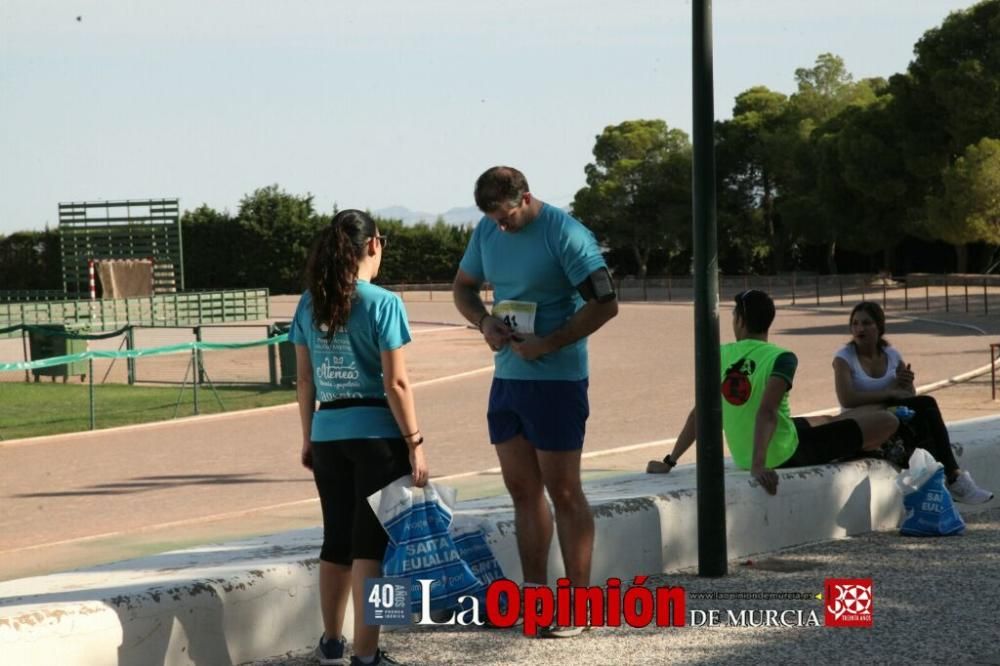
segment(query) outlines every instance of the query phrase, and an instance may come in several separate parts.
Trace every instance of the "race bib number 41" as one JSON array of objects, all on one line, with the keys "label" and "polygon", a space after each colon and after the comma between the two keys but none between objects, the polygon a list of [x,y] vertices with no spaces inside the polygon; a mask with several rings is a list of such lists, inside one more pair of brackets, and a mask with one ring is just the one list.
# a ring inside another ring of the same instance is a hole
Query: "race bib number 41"
[{"label": "race bib number 41", "polygon": [[495,304],[492,315],[502,320],[512,331],[523,334],[534,334],[534,324],[537,304],[532,302],[509,300],[505,300]]}]

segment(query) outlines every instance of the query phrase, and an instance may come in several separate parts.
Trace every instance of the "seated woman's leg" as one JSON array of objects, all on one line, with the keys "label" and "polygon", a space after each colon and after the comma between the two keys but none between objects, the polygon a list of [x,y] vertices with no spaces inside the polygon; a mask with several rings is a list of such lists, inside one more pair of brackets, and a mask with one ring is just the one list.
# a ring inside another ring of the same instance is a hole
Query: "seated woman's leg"
[{"label": "seated woman's leg", "polygon": [[865,451],[872,451],[877,450],[894,435],[899,426],[899,420],[891,413],[883,409],[872,409],[863,408],[846,411],[833,418],[832,423],[847,420],[852,420],[857,423],[861,431],[863,439],[863,447]]},{"label": "seated woman's leg", "polygon": [[954,480],[961,471],[955,457],[951,446],[950,437],[936,400],[928,395],[922,395],[895,402],[894,404],[905,406],[913,410],[915,414],[912,421],[902,427],[901,431],[905,432],[907,427],[913,430],[917,438],[915,445],[928,450],[937,461],[941,462],[944,467],[945,473],[949,481]]},{"label": "seated woman's leg", "polygon": [[813,425],[809,419],[799,417],[793,419],[799,441],[795,454],[780,467],[795,467],[824,464],[834,461],[861,457],[864,452],[878,449],[885,440],[891,435],[898,423],[897,418],[888,412],[868,411],[850,416],[841,415],[818,425]]}]

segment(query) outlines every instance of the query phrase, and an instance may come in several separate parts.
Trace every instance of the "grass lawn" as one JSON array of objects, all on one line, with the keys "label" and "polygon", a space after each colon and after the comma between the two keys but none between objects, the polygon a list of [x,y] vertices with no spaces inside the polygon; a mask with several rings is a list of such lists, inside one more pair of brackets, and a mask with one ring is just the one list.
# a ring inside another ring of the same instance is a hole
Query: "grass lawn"
[{"label": "grass lawn", "polygon": [[[0,382],[0,440],[89,430],[89,394],[87,384],[71,383],[51,383],[44,380],[39,383],[16,383]],[[120,384],[95,385],[96,428],[103,428],[172,419],[179,397],[180,405],[176,409],[176,417],[194,415],[193,391],[189,384],[182,393],[179,386],[131,386]],[[225,409],[221,408],[215,396],[206,384],[199,388],[199,413],[206,414],[284,404],[295,401],[295,390],[266,387],[217,387],[216,391]]]}]

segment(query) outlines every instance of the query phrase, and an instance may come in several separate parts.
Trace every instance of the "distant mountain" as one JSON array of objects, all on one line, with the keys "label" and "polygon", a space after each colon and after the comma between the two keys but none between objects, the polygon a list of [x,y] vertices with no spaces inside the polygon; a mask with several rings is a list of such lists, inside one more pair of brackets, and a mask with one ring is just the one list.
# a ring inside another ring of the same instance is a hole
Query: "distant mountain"
[{"label": "distant mountain", "polygon": [[439,215],[420,211],[414,211],[408,208],[401,206],[392,206],[373,211],[374,215],[383,219],[397,219],[402,221],[405,226],[412,226],[424,221],[425,222],[432,225]]},{"label": "distant mountain", "polygon": [[466,207],[453,207],[441,215],[446,223],[459,226],[467,224],[475,224],[483,217],[483,213],[475,206],[470,206]]},{"label": "distant mountain", "polygon": [[407,226],[412,226],[422,222],[430,225],[435,223],[440,217],[445,223],[457,226],[468,224],[475,224],[483,216],[475,206],[452,208],[443,213],[430,213],[422,211],[414,211],[403,206],[393,206],[373,211],[376,216],[385,219],[399,219]]}]

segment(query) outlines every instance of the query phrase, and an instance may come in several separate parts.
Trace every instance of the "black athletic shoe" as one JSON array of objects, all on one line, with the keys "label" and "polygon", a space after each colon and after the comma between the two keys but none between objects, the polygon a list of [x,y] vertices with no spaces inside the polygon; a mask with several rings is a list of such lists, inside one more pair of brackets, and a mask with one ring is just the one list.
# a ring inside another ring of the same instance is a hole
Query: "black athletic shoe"
[{"label": "black athletic shoe", "polygon": [[326,640],[325,635],[321,637],[319,644],[316,649],[316,655],[321,666],[348,666],[349,662],[345,654],[346,648],[346,640],[342,637],[337,640]]},{"label": "black athletic shoe", "polygon": [[[401,663],[392,658],[380,649],[377,649],[374,662],[367,666],[405,666]],[[350,666],[365,666],[363,662],[356,656],[352,656],[350,662]]]}]

